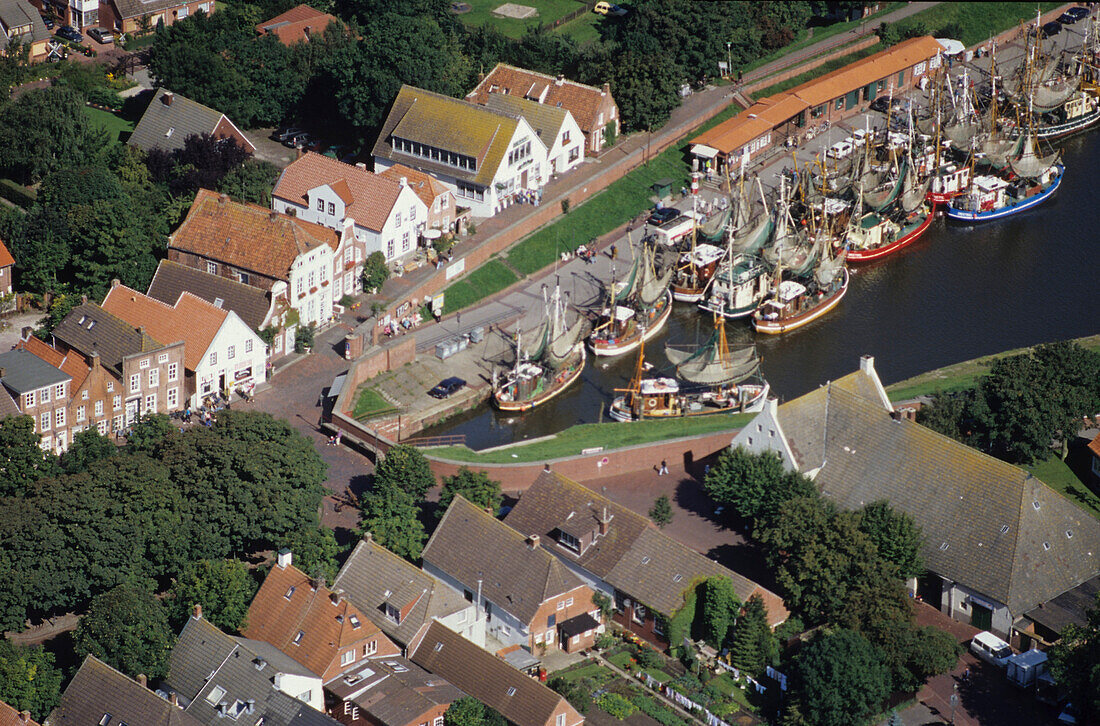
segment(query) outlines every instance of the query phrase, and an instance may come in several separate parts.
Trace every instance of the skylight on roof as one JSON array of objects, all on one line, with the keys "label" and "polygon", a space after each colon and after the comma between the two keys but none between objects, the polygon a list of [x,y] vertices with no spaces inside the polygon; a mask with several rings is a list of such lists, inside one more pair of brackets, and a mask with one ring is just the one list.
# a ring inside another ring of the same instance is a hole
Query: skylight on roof
[{"label": "skylight on roof", "polygon": [[507,696],[511,696],[515,695],[516,691],[516,687],[509,687],[506,693]]},{"label": "skylight on roof", "polygon": [[651,560],[650,556],[646,556],[642,558],[642,564],[648,564]]},{"label": "skylight on roof", "polygon": [[434,651],[437,652],[441,651],[443,648],[443,643],[441,642],[437,642],[434,647]]},{"label": "skylight on roof", "polygon": [[1001,534],[1007,534],[1009,530],[1009,526],[1007,525],[1003,525],[1000,530]]},{"label": "skylight on roof", "polygon": [[941,551],[945,551],[949,548],[949,544],[947,542],[943,542],[939,547],[940,552]]},{"label": "skylight on roof", "polygon": [[676,574],[673,578],[674,583],[675,582],[679,582],[683,579],[681,574]]},{"label": "skylight on roof", "polygon": [[361,623],[356,615],[352,615],[349,617],[349,621],[353,629],[356,629],[360,627]]},{"label": "skylight on roof", "polygon": [[226,690],[220,686],[216,685],[204,699],[211,705],[216,705],[223,699],[226,694]]},{"label": "skylight on roof", "polygon": [[1033,503],[1033,507],[1036,511],[1040,510],[1041,506],[1038,500],[1034,500]]},{"label": "skylight on roof", "polygon": [[1052,548],[1049,542],[1043,542],[1043,547],[1044,551],[1048,551]]},{"label": "skylight on roof", "polygon": [[291,599],[297,587],[292,586],[289,587],[284,596],[287,601]]},{"label": "skylight on roof", "polygon": [[297,645],[301,642],[304,636],[304,631],[300,629],[293,640],[293,644]]},{"label": "skylight on roof", "polygon": [[1071,530],[1066,530],[1065,533],[1067,539],[1072,539],[1073,535],[1073,531]]}]

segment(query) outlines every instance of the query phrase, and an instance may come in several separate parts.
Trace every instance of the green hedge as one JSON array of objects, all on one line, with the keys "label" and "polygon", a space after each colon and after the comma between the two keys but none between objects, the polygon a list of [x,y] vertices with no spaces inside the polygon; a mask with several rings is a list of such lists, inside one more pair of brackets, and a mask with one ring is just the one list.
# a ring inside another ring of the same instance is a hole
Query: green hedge
[{"label": "green hedge", "polygon": [[17,205],[25,209],[29,209],[34,203],[36,199],[36,193],[32,190],[22,186],[11,180],[7,179],[0,179],[0,196]]}]

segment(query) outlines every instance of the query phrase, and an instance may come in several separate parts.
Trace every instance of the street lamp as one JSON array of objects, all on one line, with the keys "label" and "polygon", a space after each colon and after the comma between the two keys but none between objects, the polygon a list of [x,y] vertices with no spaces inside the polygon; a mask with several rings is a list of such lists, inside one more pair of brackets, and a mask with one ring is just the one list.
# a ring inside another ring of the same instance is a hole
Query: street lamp
[{"label": "street lamp", "polygon": [[728,61],[727,66],[727,73],[732,79],[732,61],[731,42],[728,41],[726,42],[727,48]]}]

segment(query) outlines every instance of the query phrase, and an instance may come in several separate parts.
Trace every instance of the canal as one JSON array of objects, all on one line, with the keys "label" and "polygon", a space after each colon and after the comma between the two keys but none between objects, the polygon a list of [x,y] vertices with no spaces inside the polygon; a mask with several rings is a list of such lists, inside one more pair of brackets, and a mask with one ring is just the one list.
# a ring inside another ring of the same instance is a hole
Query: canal
[{"label": "canal", "polygon": [[[781,336],[757,336],[764,376],[782,402],[857,369],[859,355],[871,354],[886,385],[938,367],[1008,349],[1100,332],[1100,195],[1094,185],[1100,182],[1100,134],[1094,131],[1061,144],[1067,169],[1060,191],[1046,205],[1003,221],[970,227],[938,218],[923,238],[908,249],[878,263],[854,268],[850,290],[836,310],[806,328]],[[541,408],[522,416],[504,416],[485,405],[435,427],[424,434],[465,434],[468,447],[478,449],[550,434],[575,424],[597,422],[617,389],[626,385],[635,367],[635,353],[611,360],[590,358],[581,382]],[[677,304],[666,330],[646,346],[646,357],[657,373],[668,370],[663,344],[704,342],[714,324],[692,306]],[[726,325],[731,342],[754,339],[748,323],[735,321]]]}]

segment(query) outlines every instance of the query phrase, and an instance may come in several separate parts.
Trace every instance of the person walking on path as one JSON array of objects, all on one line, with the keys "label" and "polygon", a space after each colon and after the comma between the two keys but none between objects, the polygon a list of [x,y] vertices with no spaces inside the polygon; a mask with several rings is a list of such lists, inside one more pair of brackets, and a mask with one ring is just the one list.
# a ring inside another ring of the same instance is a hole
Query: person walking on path
[{"label": "person walking on path", "polygon": [[668,474],[668,469],[666,460],[662,460],[660,465],[659,474],[662,476]]},{"label": "person walking on path", "polygon": [[609,247],[610,257],[611,260],[615,260],[617,257],[617,248],[614,243]]}]

